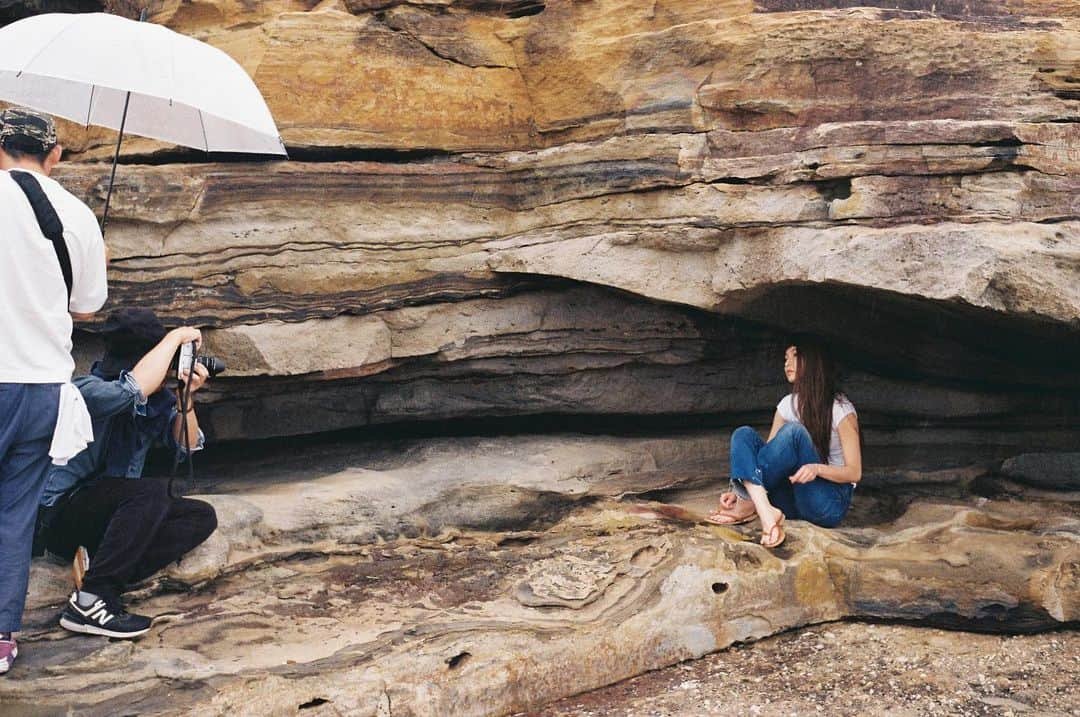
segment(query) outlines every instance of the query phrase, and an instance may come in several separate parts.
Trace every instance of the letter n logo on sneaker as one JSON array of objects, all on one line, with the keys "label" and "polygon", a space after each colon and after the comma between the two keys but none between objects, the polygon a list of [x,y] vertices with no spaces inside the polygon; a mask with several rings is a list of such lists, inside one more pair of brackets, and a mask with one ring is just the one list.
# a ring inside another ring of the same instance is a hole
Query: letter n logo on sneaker
[{"label": "letter n logo on sneaker", "polygon": [[93,620],[97,622],[102,628],[114,619],[114,615],[108,612],[106,608],[106,603],[102,600],[98,600],[88,611],[83,613],[89,620]]}]

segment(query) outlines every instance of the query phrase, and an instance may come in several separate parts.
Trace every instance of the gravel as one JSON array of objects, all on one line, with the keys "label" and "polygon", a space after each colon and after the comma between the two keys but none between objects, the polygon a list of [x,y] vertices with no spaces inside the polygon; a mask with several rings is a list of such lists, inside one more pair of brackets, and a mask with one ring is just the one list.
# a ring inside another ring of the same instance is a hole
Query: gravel
[{"label": "gravel", "polygon": [[907,626],[858,623],[834,623],[775,636],[755,643],[738,645],[721,652],[557,702],[530,714],[534,717],[664,717],[670,715],[735,715],[757,717],[818,715],[914,717],[956,715],[1019,717],[1057,716],[1080,717],[1080,631],[1064,631],[1028,636],[984,635]]}]

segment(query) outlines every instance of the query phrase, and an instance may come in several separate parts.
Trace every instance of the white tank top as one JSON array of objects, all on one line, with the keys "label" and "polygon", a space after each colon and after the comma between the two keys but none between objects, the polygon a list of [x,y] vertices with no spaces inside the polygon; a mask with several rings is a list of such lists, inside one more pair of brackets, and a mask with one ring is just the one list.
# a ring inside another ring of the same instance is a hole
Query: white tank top
[{"label": "white tank top", "polygon": [[[832,412],[832,427],[828,460],[829,465],[841,466],[845,465],[838,429],[839,424],[849,415],[856,414],[855,407],[847,398],[842,395],[834,400]],[[785,423],[796,423],[803,425],[798,414],[797,397],[789,393],[777,404],[777,410]]]}]

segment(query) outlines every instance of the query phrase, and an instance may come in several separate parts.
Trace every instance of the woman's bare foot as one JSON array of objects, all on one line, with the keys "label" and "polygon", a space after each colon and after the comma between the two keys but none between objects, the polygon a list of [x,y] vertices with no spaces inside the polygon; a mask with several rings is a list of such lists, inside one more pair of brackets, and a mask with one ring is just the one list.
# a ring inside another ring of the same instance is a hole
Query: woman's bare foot
[{"label": "woman's bare foot", "polygon": [[773,506],[769,506],[766,514],[761,517],[762,521],[762,530],[761,545],[767,548],[774,548],[779,546],[785,541],[786,537],[783,527],[785,516],[783,512]]},{"label": "woman's bare foot", "polygon": [[752,501],[743,499],[731,490],[721,495],[719,507],[704,519],[707,522],[720,525],[735,525],[749,522],[756,518],[756,512]]},{"label": "woman's bare foot", "polygon": [[784,513],[772,505],[769,500],[766,489],[761,485],[745,481],[743,484],[754,504],[757,514],[761,518],[763,531],[761,544],[768,548],[775,548],[784,542],[785,536],[782,525],[785,518]]}]

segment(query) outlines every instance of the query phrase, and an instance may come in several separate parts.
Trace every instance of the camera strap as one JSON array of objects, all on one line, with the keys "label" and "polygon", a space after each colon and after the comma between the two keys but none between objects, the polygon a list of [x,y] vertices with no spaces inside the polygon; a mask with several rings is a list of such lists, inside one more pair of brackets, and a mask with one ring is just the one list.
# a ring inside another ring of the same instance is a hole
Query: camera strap
[{"label": "camera strap", "polygon": [[187,367],[189,380],[181,382],[179,386],[179,395],[181,427],[180,432],[180,443],[186,454],[188,481],[184,491],[176,491],[174,487],[175,475],[181,460],[181,454],[179,450],[174,457],[172,476],[169,481],[168,491],[171,497],[179,497],[188,492],[194,490],[195,484],[193,461],[193,453],[190,448],[190,434],[188,428],[188,412],[192,405],[190,385],[190,378],[194,373],[194,367],[196,359],[194,350],[191,356],[191,364]]},{"label": "camera strap", "polygon": [[40,229],[45,237],[51,241],[63,275],[69,301],[71,296],[73,285],[73,271],[69,251],[63,235],[64,230],[63,223],[37,180],[31,173],[17,170],[8,173],[26,196],[33,210]]}]

